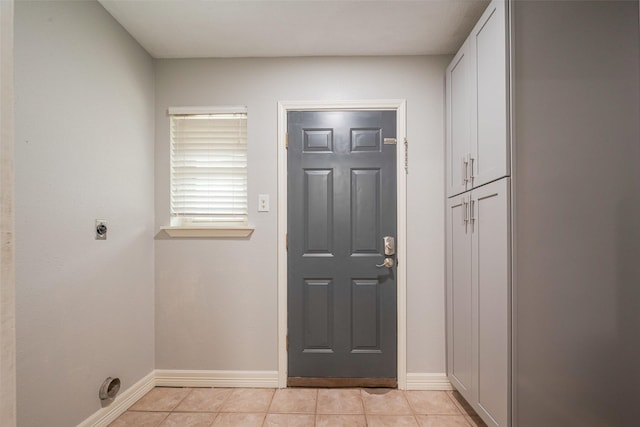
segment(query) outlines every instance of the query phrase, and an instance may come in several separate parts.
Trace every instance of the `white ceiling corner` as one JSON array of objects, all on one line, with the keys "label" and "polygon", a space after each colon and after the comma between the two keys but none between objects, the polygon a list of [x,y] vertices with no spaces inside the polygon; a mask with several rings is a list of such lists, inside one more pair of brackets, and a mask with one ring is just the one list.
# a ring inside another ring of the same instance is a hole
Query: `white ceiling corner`
[{"label": "white ceiling corner", "polygon": [[99,0],[103,7],[155,58],[251,57],[409,55],[451,54],[457,50],[472,27],[488,4],[488,0]]}]

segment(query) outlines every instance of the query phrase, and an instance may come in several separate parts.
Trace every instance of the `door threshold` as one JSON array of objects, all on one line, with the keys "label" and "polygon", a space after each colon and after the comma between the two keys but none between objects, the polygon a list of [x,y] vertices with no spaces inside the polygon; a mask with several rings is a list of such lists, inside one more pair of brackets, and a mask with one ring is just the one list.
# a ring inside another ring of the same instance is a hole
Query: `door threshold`
[{"label": "door threshold", "polygon": [[346,388],[363,387],[367,388],[371,387],[376,388],[397,388],[397,378],[337,378],[315,377],[289,377],[287,380],[287,387],[303,387],[326,388]]}]

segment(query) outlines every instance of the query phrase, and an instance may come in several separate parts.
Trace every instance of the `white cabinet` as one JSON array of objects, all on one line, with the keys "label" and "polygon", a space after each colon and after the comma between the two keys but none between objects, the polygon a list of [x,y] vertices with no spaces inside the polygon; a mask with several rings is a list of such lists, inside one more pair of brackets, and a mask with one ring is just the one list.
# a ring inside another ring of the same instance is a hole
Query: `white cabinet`
[{"label": "white cabinet", "polygon": [[446,164],[447,198],[446,238],[447,282],[447,373],[452,384],[489,426],[509,426],[511,401],[509,393],[510,369],[510,254],[510,165],[506,28],[507,28],[505,0],[493,0],[489,5],[446,71]]},{"label": "white cabinet", "polygon": [[505,178],[449,199],[447,205],[447,359],[449,379],[489,426],[508,426],[509,391],[509,285],[510,281],[509,178]]},{"label": "white cabinet", "polygon": [[507,114],[507,57],[505,1],[494,0],[487,8],[469,36],[446,70],[446,115],[447,195],[450,197],[500,178],[509,175],[509,164]]}]

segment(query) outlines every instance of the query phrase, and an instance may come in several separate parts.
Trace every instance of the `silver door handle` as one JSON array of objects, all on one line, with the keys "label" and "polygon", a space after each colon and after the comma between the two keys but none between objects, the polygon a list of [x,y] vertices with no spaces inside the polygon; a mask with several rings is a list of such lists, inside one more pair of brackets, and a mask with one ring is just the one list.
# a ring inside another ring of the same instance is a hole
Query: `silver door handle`
[{"label": "silver door handle", "polygon": [[376,267],[380,268],[384,267],[388,268],[392,268],[394,265],[394,261],[392,258],[386,257],[388,258],[385,258],[382,264],[376,264]]}]

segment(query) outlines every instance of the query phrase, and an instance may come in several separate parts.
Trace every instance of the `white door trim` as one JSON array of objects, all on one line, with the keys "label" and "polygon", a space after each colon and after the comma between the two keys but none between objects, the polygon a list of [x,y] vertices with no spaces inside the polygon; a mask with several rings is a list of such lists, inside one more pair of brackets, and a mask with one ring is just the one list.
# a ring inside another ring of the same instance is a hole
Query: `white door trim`
[{"label": "white door trim", "polygon": [[406,136],[406,100],[396,99],[392,100],[330,101],[284,101],[278,102],[278,209],[278,386],[285,389],[287,382],[287,352],[286,347],[287,325],[287,257],[285,236],[287,231],[287,152],[285,147],[287,128],[287,111],[352,110],[395,110],[397,114],[397,254],[398,261],[397,272],[397,375],[398,389],[406,389],[407,382],[406,355],[406,336],[407,332],[406,315],[407,240],[406,209],[407,181],[405,163],[406,147],[404,143]]}]

